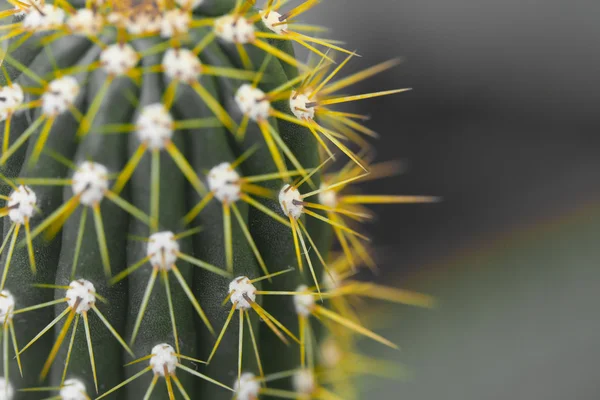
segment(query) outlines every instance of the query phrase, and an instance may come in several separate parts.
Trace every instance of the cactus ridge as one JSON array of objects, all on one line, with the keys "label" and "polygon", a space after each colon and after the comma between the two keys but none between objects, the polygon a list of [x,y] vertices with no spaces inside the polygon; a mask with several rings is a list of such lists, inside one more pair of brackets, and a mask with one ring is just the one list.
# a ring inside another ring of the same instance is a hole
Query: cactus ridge
[{"label": "cactus ridge", "polygon": [[[300,22],[303,14],[317,6],[320,0],[297,1],[267,0],[261,7],[250,0],[8,0],[8,8],[0,11],[0,199],[6,202],[0,213],[4,221],[1,244],[0,316],[3,320],[0,399],[217,399],[255,400],[263,397],[313,399],[357,399],[356,377],[369,372],[394,377],[400,373],[398,366],[360,354],[355,345],[363,337],[394,349],[398,346],[367,327],[358,299],[370,299],[431,308],[430,296],[365,282],[354,277],[363,267],[376,270],[374,254],[361,224],[375,218],[369,204],[436,203],[437,197],[361,194],[355,185],[401,172],[397,163],[375,163],[371,140],[378,135],[366,126],[367,116],[338,109],[339,105],[408,91],[399,89],[349,95],[344,92],[353,85],[398,65],[394,59],[342,77],[343,69],[358,55],[335,40],[322,38],[325,29]],[[303,47],[310,55],[304,63],[295,56],[293,46]]]}]

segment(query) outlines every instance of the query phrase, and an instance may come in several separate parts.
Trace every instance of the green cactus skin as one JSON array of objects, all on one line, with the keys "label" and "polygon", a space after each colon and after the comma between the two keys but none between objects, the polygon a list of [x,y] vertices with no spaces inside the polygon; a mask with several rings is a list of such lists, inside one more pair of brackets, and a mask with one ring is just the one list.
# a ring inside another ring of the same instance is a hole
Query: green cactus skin
[{"label": "green cactus skin", "polygon": [[[236,311],[209,365],[203,363],[215,349],[215,342],[230,313],[229,286],[234,277],[263,278],[265,274],[243,229],[245,225],[269,272],[291,271],[254,283],[258,291],[286,293],[282,295],[257,294],[256,303],[299,337],[299,312],[293,294],[300,285],[315,286],[325,274],[318,253],[327,261],[338,229],[314,217],[301,217],[314,244],[302,257],[304,270],[298,269],[297,246],[289,226],[241,200],[231,212],[232,271],[227,271],[226,231],[221,200],[214,199],[187,225],[183,219],[205,196],[167,148],[146,151],[122,190],[113,189],[114,182],[141,148],[134,126],[145,106],[165,102],[173,121],[220,120],[202,127],[191,125],[174,129],[171,140],[193,172],[207,186],[207,171],[219,164],[245,158],[235,169],[242,178],[282,172],[258,124],[250,120],[242,141],[210,103],[188,82],[179,82],[172,103],[167,98],[172,81],[161,66],[166,50],[173,48],[193,49],[216,32],[213,19],[234,13],[248,14],[262,48],[252,41],[243,47],[253,67],[250,72],[240,47],[217,39],[207,42],[197,56],[203,66],[227,68],[227,73],[202,73],[197,82],[237,124],[244,118],[233,96],[242,83],[253,83],[266,94],[290,82],[289,89],[312,90],[299,84],[317,77],[328,50],[347,52],[331,43],[310,39],[276,38],[273,28],[261,21],[254,0],[205,0],[192,10],[181,0],[74,0],[38,1],[29,6],[10,0],[12,10],[0,13],[0,24],[14,24],[2,40],[0,88],[15,83],[26,89],[25,104],[40,97],[47,83],[65,74],[76,78],[81,90],[70,108],[56,117],[46,138],[41,124],[27,141],[22,139],[43,117],[41,103],[19,108],[0,123],[0,148],[9,149],[0,159],[0,194],[7,199],[17,184],[30,182],[37,196],[38,211],[30,220],[37,273],[33,274],[24,227],[13,251],[0,250],[2,270],[8,272],[5,288],[17,299],[13,319],[23,370],[22,377],[11,346],[7,352],[0,346],[0,359],[10,359],[9,371],[0,368],[15,390],[14,399],[64,399],[56,394],[67,377],[83,382],[89,399],[109,392],[108,399],[141,399],[159,377],[160,381],[153,389],[151,399],[170,399],[166,381],[174,386],[175,398],[180,398],[179,383],[191,399],[231,399],[237,379],[240,338],[240,313]],[[255,201],[285,222],[287,218],[276,196],[283,186],[311,172],[310,180],[297,187],[302,194],[320,188],[324,153],[309,123],[293,114],[288,98],[267,99],[273,111],[267,121],[306,172],[301,171],[284,155],[285,169],[297,174],[259,182],[269,197],[250,194]],[[252,308],[248,312],[252,335],[244,319],[242,372],[260,373],[252,338],[257,345],[265,375],[297,370],[301,365],[301,350],[291,338],[286,346]],[[154,269],[148,261],[121,280],[118,275],[147,257],[148,237],[155,232],[170,231],[176,235],[200,227],[199,231],[176,239],[182,253],[214,266],[216,274],[178,257],[173,270],[158,274],[136,337],[135,326]],[[69,182],[76,168],[87,160],[104,165],[109,171],[109,187],[99,205],[99,213],[83,203],[56,221],[65,224],[50,237],[56,224],[46,225],[53,212],[77,197]],[[23,352],[24,346],[69,307],[63,302],[33,311],[21,310],[65,298],[65,288],[76,278],[92,282],[98,295],[95,304],[115,332],[111,332],[92,308],[88,313],[90,341],[84,328],[84,317],[75,316],[69,330],[62,332],[68,318],[64,318]],[[67,17],[85,8],[103,19],[103,29],[86,37],[61,25],[32,32],[18,30],[33,17],[62,9]],[[352,328],[353,316],[340,298],[317,304],[333,309],[349,321],[339,332],[326,323],[327,331],[313,322],[310,348],[316,348],[328,332],[349,348],[354,345],[356,332],[386,343],[365,328]],[[179,363],[207,378],[201,378],[176,367],[178,382],[150,372],[131,381],[126,381],[146,369],[154,345],[171,344],[181,356]],[[139,74],[111,77],[99,60],[106,45],[128,43],[141,58],[135,69]],[[186,32],[167,38],[155,33],[137,36],[125,30],[145,17],[142,29],[176,9],[196,23]],[[283,394],[300,398],[341,399],[318,384],[309,397],[296,392],[289,379],[274,379],[260,396]],[[294,39],[323,59],[310,75],[291,63]],[[389,288],[385,295],[374,294],[372,288],[339,293],[320,282],[321,290],[333,296],[360,295],[416,305],[430,306],[428,299],[396,299]],[[353,136],[364,131],[349,123],[326,128],[343,128],[333,136],[347,136],[348,142],[363,146]],[[343,248],[348,259],[339,273],[347,273],[353,258],[366,260],[364,247]],[[63,341],[46,376],[40,381],[46,359],[62,334]],[[267,0],[263,8],[280,16],[280,1]],[[8,243],[12,227],[11,219],[5,217],[2,237]],[[123,134],[100,133],[109,126],[131,127]],[[318,2],[310,0],[298,3],[299,15]],[[353,166],[361,160],[336,144],[345,160],[349,154]],[[198,302],[211,326],[200,318],[190,296]],[[158,210],[153,202],[153,184],[159,182]],[[98,388],[91,365],[89,340],[92,344]],[[357,81],[388,68],[382,64]],[[399,92],[403,89],[369,94],[365,98]],[[313,212],[326,218],[328,210],[316,208]],[[427,202],[433,199],[390,201],[385,202]],[[362,178],[363,164],[351,180]],[[363,199],[365,204],[384,202],[379,199]],[[103,230],[108,257],[102,251]],[[46,140],[39,155],[38,140]],[[123,20],[114,22],[110,10]],[[237,400],[256,400],[247,394]],[[351,207],[348,216],[361,214]],[[11,137],[4,143],[6,126]]]}]

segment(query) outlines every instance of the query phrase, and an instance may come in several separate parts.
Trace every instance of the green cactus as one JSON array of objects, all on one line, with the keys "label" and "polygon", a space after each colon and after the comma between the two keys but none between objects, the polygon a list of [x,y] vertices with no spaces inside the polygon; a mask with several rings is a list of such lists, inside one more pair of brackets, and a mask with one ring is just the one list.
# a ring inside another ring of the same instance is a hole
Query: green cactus
[{"label": "green cactus", "polygon": [[[340,195],[350,184],[390,174],[389,167],[370,166],[371,150],[364,136],[375,135],[361,123],[363,116],[331,109],[337,104],[405,91],[401,89],[346,97],[336,92],[395,65],[394,60],[336,81],[338,72],[355,56],[332,41],[311,36],[320,29],[298,23],[298,17],[319,2],[308,0],[291,7],[278,0],[268,0],[261,11],[251,0],[8,0],[9,7],[1,12],[0,41],[3,45],[0,102],[1,169],[4,227],[1,251],[0,315],[3,319],[0,399],[185,398],[252,400],[261,397],[338,399],[356,397],[350,385],[358,371],[341,374],[334,354],[353,355],[356,337],[368,337],[391,347],[395,345],[363,326],[347,296],[363,296],[430,307],[428,296],[348,280],[361,265],[375,266],[358,224],[372,217],[364,204],[431,202],[435,197]],[[296,60],[292,43],[306,47],[313,56],[307,64]],[[343,163],[338,173],[321,174],[336,158]],[[338,245],[343,254],[337,259],[329,250]],[[323,323],[318,329],[311,315]],[[336,65],[336,53],[345,57]]]}]

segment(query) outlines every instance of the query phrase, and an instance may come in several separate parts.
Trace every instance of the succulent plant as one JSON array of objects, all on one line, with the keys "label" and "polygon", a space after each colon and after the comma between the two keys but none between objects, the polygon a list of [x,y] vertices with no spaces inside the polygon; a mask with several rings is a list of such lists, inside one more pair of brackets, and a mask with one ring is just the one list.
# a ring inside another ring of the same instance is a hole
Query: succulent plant
[{"label": "succulent plant", "polygon": [[[334,109],[337,104],[398,93],[406,89],[354,95],[338,94],[349,86],[395,65],[394,60],[339,79],[340,70],[356,55],[335,41],[319,38],[321,28],[299,23],[299,17],[319,2],[310,0],[291,6],[280,0],[268,0],[260,10],[251,0],[8,0],[9,7],[1,13],[0,119],[3,238],[1,249],[0,316],[3,320],[0,399],[185,398],[252,400],[261,397],[339,399],[357,396],[351,385],[360,370],[338,366],[343,357],[359,357],[353,348],[357,337],[368,337],[392,348],[396,345],[366,327],[348,297],[363,296],[428,307],[432,300],[427,296],[348,279],[363,265],[375,266],[359,224],[373,217],[365,204],[431,202],[433,197],[344,194],[353,183],[390,174],[390,169],[371,165],[372,152],[367,137],[376,135],[362,124],[364,116]],[[312,55],[307,62],[298,61],[292,46],[302,46]],[[340,248],[339,257],[329,250]]]}]

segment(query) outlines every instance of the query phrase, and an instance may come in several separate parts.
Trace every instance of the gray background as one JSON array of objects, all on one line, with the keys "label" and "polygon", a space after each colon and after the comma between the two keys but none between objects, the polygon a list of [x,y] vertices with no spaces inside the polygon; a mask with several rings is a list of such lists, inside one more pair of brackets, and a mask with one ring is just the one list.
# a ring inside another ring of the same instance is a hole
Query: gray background
[{"label": "gray background", "polygon": [[359,104],[361,111],[368,110],[373,117],[369,126],[380,132],[379,159],[405,159],[409,168],[403,176],[368,185],[369,192],[436,194],[445,197],[441,205],[376,207],[382,219],[368,229],[379,245],[377,253],[383,270],[379,280],[434,294],[440,303],[434,311],[373,305],[373,310],[384,316],[378,322],[388,327],[380,330],[403,346],[398,354],[365,342],[365,349],[380,356],[402,361],[412,374],[404,382],[369,378],[362,398],[427,400],[434,399],[600,399],[600,383],[598,370],[600,325],[600,135],[600,1],[520,0],[325,0],[306,20],[332,28],[332,34],[363,55],[350,69],[356,70],[393,57],[404,57],[402,66],[358,86],[357,92],[403,87],[414,87],[413,92]]}]

